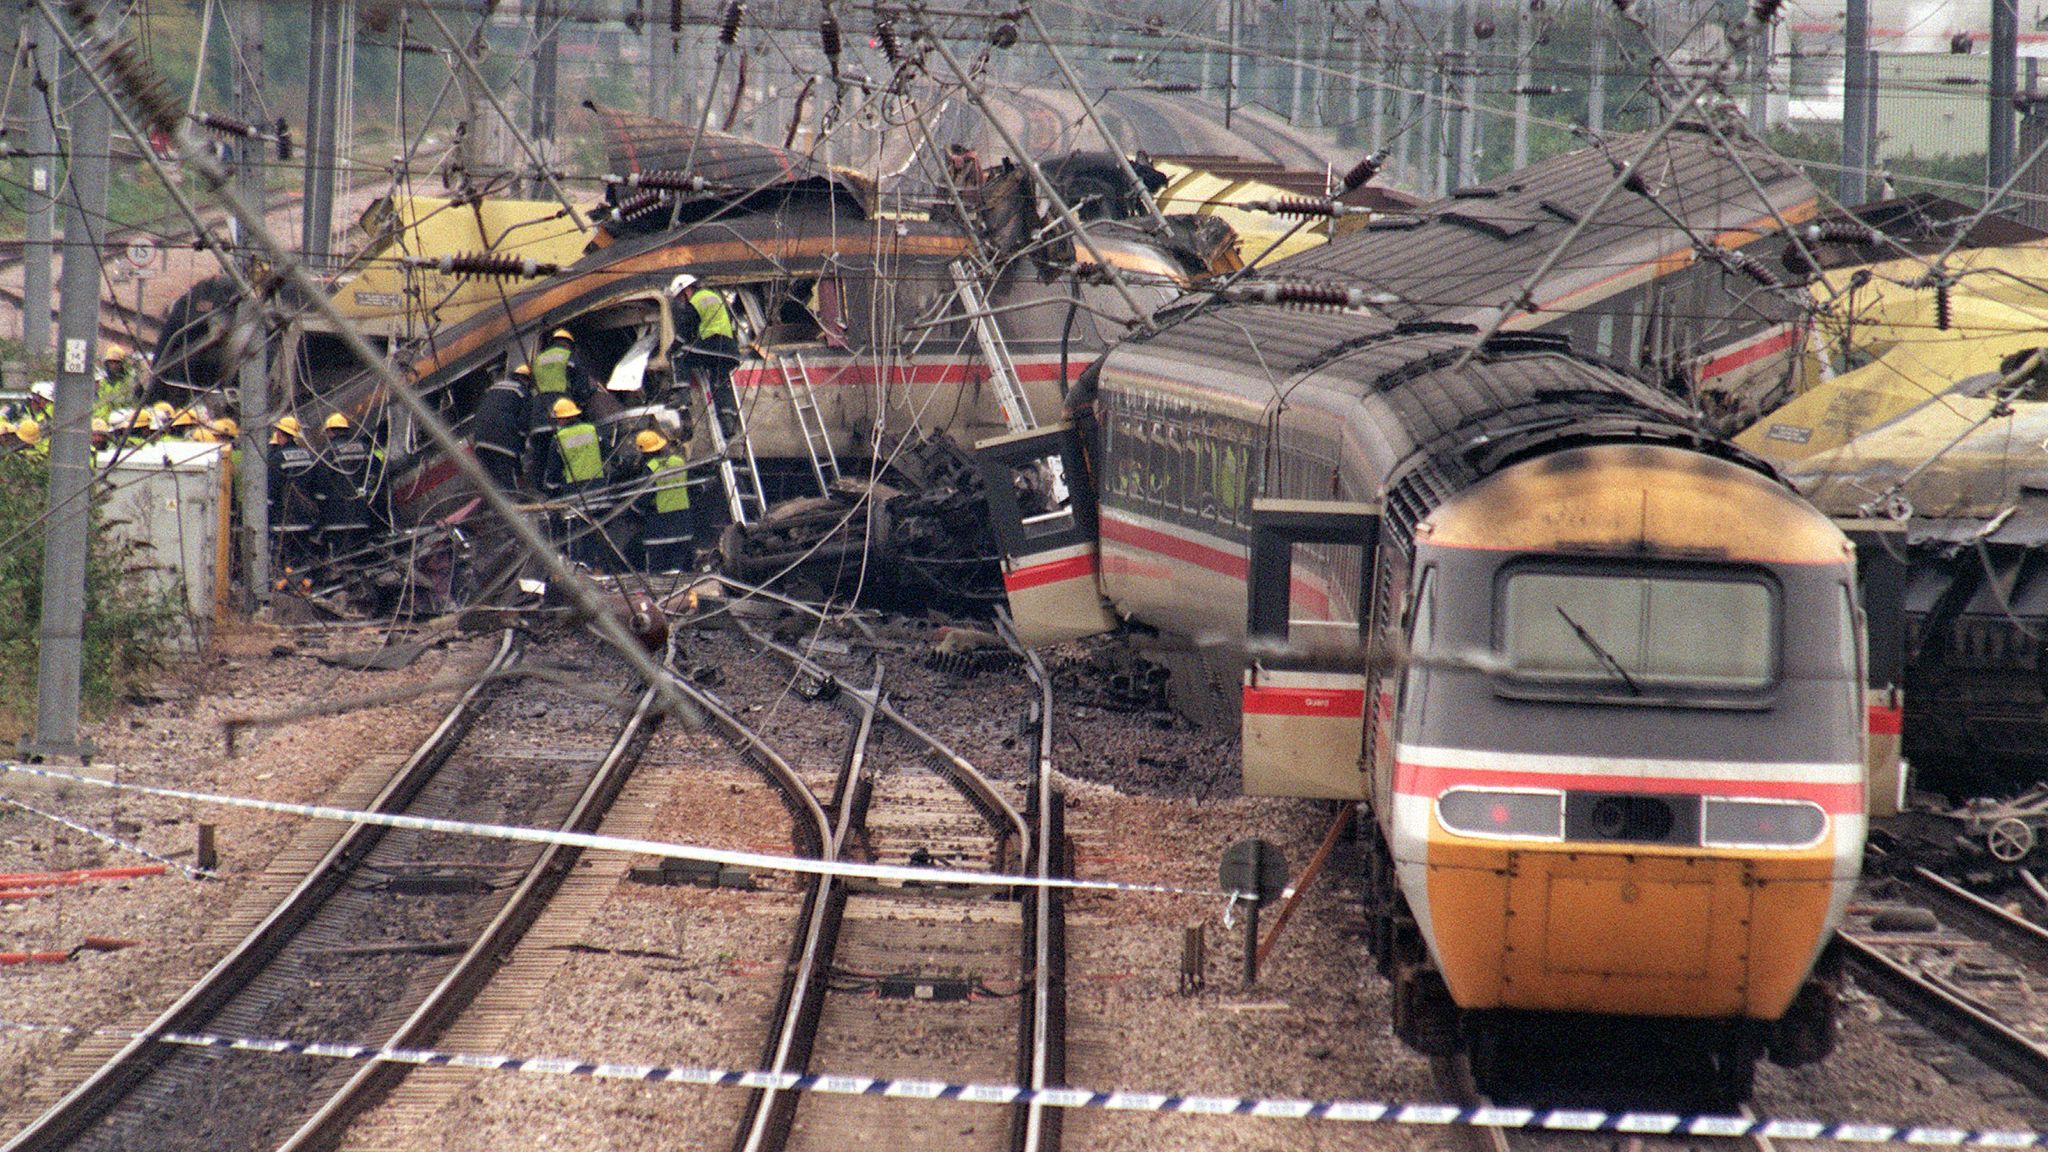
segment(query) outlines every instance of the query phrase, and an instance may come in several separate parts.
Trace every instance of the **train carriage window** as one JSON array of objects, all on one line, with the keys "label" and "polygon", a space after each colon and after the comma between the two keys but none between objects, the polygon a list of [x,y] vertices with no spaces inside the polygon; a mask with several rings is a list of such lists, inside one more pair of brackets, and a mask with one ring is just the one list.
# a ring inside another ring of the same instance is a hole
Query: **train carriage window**
[{"label": "train carriage window", "polygon": [[1396,706],[1404,730],[1416,732],[1422,722],[1430,675],[1430,657],[1434,636],[1434,594],[1435,572],[1434,567],[1423,570],[1409,609],[1411,617],[1408,633],[1409,659],[1398,688]]},{"label": "train carriage window", "polygon": [[1592,688],[1605,699],[1683,692],[1747,692],[1770,686],[1777,672],[1777,599],[1771,586],[1756,576],[1650,575],[1617,572],[1524,570],[1507,575],[1497,611],[1497,633],[1513,680],[1564,687]]}]

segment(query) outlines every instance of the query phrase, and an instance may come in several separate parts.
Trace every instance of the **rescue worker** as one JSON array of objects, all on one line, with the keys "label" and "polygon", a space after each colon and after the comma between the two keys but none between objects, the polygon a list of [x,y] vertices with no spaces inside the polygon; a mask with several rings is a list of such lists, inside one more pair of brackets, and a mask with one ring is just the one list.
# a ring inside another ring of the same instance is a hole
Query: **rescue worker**
[{"label": "rescue worker", "polygon": [[288,414],[275,421],[267,454],[269,519],[279,562],[284,569],[303,568],[313,557],[319,527],[317,502],[314,493],[314,457],[303,441],[301,422]]},{"label": "rescue worker", "polygon": [[473,444],[479,461],[499,488],[509,492],[518,487],[523,459],[531,397],[532,369],[523,363],[513,368],[509,375],[491,384],[478,403],[473,422]]},{"label": "rescue worker", "polygon": [[111,435],[111,427],[108,421],[102,417],[94,416],[91,421],[90,444],[94,452],[104,451],[108,446]]},{"label": "rescue worker", "polygon": [[328,438],[325,452],[317,456],[313,477],[313,494],[317,504],[321,546],[330,561],[353,553],[367,543],[373,526],[365,489],[373,463],[369,447],[350,434],[351,424],[342,412],[331,413],[322,424]]},{"label": "rescue worker", "polygon": [[588,404],[595,388],[574,350],[574,335],[567,328],[557,328],[552,332],[543,348],[531,361],[530,368],[534,390],[530,438],[544,438],[553,433],[552,410],[555,400],[565,396],[574,401],[580,409]]},{"label": "rescue worker", "polygon": [[670,350],[674,378],[679,382],[688,381],[693,374],[701,373],[709,386],[713,407],[723,434],[728,440],[738,434],[739,410],[730,377],[740,357],[734,322],[722,296],[689,273],[680,273],[669,284],[670,310],[676,338]]},{"label": "rescue worker", "polygon": [[99,387],[99,407],[108,412],[115,408],[139,403],[143,395],[143,373],[140,358],[119,342],[110,342],[106,347],[103,358],[104,375]]},{"label": "rescue worker", "polygon": [[668,439],[650,428],[637,433],[635,444],[645,461],[654,486],[639,497],[636,506],[641,515],[639,533],[643,571],[665,573],[685,571],[694,565],[694,529],[690,507],[686,461],[683,455],[668,450]]},{"label": "rescue worker", "polygon": [[589,495],[604,483],[606,454],[596,426],[584,418],[581,407],[572,399],[565,396],[554,399],[550,410],[556,426],[546,482],[550,495],[567,500],[576,514],[567,518],[562,536],[569,558],[586,562],[603,553],[589,514]]},{"label": "rescue worker", "polygon": [[158,401],[149,407],[150,425],[153,430],[159,433],[168,432],[178,411],[168,401]]},{"label": "rescue worker", "polygon": [[190,439],[202,424],[200,413],[188,407],[176,411],[171,419],[168,434],[169,438]]},{"label": "rescue worker", "polygon": [[15,424],[15,435],[22,451],[31,454],[46,455],[48,449],[42,438],[41,427],[38,421],[32,418],[26,418]]},{"label": "rescue worker", "polygon": [[342,412],[337,411],[327,416],[322,425],[328,437],[327,455],[332,468],[346,479],[355,496],[362,503],[364,514],[388,526],[389,520],[382,512],[381,501],[384,455],[380,447]]}]

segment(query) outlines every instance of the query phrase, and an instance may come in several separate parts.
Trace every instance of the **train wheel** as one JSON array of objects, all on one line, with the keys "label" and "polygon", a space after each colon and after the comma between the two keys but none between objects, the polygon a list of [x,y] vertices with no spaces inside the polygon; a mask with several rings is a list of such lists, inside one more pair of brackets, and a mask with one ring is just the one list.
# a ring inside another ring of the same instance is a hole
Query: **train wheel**
[{"label": "train wheel", "polygon": [[1772,1027],[1767,1048],[1770,1059],[1781,1066],[1796,1067],[1817,1062],[1831,1054],[1836,1044],[1838,999],[1835,987],[1828,981],[1812,979],[1802,986],[1784,1016]]},{"label": "train wheel", "polygon": [[1732,1036],[1713,1053],[1713,1098],[1707,1102],[1709,1107],[1724,1107],[1732,1109],[1746,1102],[1753,1094],[1755,1065],[1762,1052],[1762,1045],[1754,1030],[1738,1027]]},{"label": "train wheel", "polygon": [[1394,979],[1393,1029],[1397,1038],[1421,1054],[1429,1056],[1450,1056],[1456,1051],[1459,1037],[1459,1012],[1440,973],[1432,968],[1403,964]]}]

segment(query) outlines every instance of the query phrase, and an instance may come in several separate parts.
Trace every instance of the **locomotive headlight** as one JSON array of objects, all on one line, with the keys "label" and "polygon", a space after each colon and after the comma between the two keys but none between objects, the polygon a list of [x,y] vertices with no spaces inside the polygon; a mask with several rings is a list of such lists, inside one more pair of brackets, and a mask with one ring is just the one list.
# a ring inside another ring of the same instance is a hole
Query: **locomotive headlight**
[{"label": "locomotive headlight", "polygon": [[1794,801],[1706,798],[1703,808],[1702,844],[1711,847],[1803,848],[1818,844],[1827,832],[1828,819],[1824,810],[1812,802]]},{"label": "locomotive headlight", "polygon": [[1436,799],[1437,819],[1448,830],[1461,835],[1486,838],[1561,841],[1563,836],[1564,793],[1556,791],[1471,788],[1456,788],[1443,793]]}]

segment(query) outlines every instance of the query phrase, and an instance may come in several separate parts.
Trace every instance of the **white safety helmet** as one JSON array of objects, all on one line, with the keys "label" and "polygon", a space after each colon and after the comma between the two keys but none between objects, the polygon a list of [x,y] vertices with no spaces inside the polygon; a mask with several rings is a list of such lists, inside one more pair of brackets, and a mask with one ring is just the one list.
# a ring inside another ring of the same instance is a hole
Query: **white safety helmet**
[{"label": "white safety helmet", "polygon": [[41,380],[33,382],[30,387],[30,394],[35,399],[47,402],[54,402],[54,381]]},{"label": "white safety helmet", "polygon": [[682,273],[675,276],[670,282],[668,288],[669,295],[673,297],[680,297],[697,283],[698,279],[695,275],[688,273]]}]

